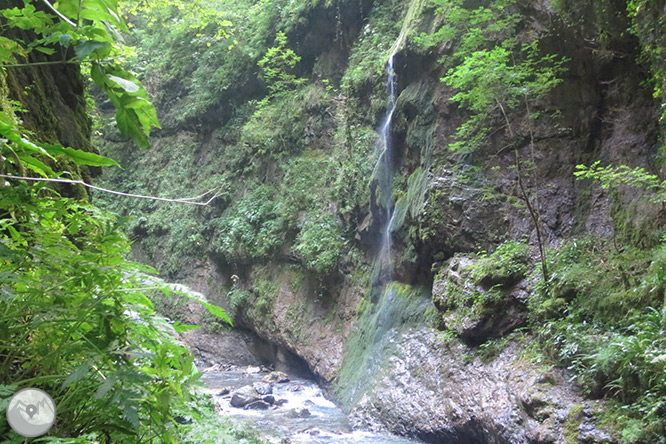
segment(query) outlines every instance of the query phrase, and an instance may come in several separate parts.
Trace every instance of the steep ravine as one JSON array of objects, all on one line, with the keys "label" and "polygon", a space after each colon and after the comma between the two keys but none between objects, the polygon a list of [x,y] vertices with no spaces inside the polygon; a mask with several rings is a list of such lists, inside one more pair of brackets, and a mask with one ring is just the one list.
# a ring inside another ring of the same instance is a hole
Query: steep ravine
[{"label": "steep ravine", "polygon": [[[221,95],[212,106],[191,120],[177,123],[178,103],[196,98],[193,88],[148,77],[168,126],[155,136],[150,153],[123,152],[124,142],[108,132],[101,147],[122,163],[125,171],[104,176],[107,183],[152,194],[171,193],[197,194],[198,186],[224,185],[229,193],[204,210],[176,209],[159,204],[115,209],[135,217],[131,225],[136,257],[157,267],[167,278],[184,282],[233,314],[236,326],[256,332],[277,360],[286,353],[298,356],[358,425],[446,444],[589,443],[614,442],[597,420],[603,400],[587,398],[566,371],[544,363],[530,350],[539,346],[529,332],[514,333],[528,325],[528,304],[536,277],[525,272],[498,279],[488,276],[485,291],[499,286],[505,298],[475,313],[453,303],[452,289],[474,286],[469,269],[476,259],[464,255],[482,250],[493,251],[504,239],[528,239],[527,263],[538,263],[537,239],[532,221],[518,199],[514,151],[501,149],[506,136],[498,129],[489,146],[471,154],[453,154],[447,148],[465,115],[450,99],[456,92],[438,80],[444,75],[437,60],[451,50],[447,43],[425,49],[415,43],[415,34],[432,31],[439,19],[427,4],[395,1],[389,6],[342,0],[334,6],[316,5],[303,13],[303,20],[287,30],[290,45],[303,59],[295,74],[306,79],[296,98],[276,98],[256,115],[243,111],[247,101],[266,94],[253,63],[244,84]],[[648,166],[658,150],[655,104],[644,86],[645,68],[635,62],[639,42],[621,30],[627,23],[614,23],[603,47],[593,26],[572,23],[540,2],[529,2],[520,8],[533,30],[551,30],[542,40],[544,50],[569,58],[563,80],[539,106],[542,113],[558,112],[557,125],[543,124],[535,127],[536,154],[526,142],[516,152],[534,161],[534,193],[538,196],[547,247],[581,235],[613,236],[618,203],[632,201],[631,193],[613,194],[592,183],[574,179],[577,164],[608,163]],[[376,169],[377,130],[387,109],[384,64],[393,54],[397,99],[392,118],[392,222],[388,228]],[[390,234],[392,282],[377,287],[373,271],[384,230]],[[638,210],[631,224],[649,223],[660,210],[647,206]],[[496,352],[485,355],[479,345],[500,343]],[[317,263],[333,251],[333,265]],[[403,29],[407,37],[391,52]],[[421,11],[406,21],[411,6]],[[519,127],[521,116],[508,116]],[[178,102],[163,99],[176,93]],[[335,44],[321,45],[329,37]]]}]

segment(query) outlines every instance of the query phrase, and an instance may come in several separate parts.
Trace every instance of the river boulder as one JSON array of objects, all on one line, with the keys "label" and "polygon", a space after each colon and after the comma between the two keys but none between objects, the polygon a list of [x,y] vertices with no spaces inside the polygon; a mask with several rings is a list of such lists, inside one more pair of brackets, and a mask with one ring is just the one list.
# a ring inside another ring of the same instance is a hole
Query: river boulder
[{"label": "river boulder", "polygon": [[253,388],[261,395],[268,395],[273,393],[273,387],[270,383],[262,382],[257,382],[253,384]]},{"label": "river boulder", "polygon": [[283,372],[275,371],[276,372],[271,372],[271,373],[262,378],[262,382],[265,383],[285,383],[290,381],[289,377],[284,373]]},{"label": "river boulder", "polygon": [[270,404],[262,400],[257,400],[247,404],[244,408],[244,409],[249,410],[268,410],[271,406]]},{"label": "river boulder", "polygon": [[261,396],[253,387],[248,385],[242,387],[231,394],[231,399],[230,403],[232,407],[242,408],[253,402],[260,400]]}]

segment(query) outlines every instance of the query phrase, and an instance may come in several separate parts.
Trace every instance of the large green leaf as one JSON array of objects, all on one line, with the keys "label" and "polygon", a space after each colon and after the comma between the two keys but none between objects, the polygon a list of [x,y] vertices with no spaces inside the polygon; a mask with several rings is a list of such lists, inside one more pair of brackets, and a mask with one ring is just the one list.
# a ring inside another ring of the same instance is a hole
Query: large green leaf
[{"label": "large green leaf", "polygon": [[83,8],[81,11],[81,17],[90,20],[103,22],[107,22],[116,26],[120,27],[123,31],[127,31],[126,26],[120,16],[118,11],[116,2],[107,0],[84,0],[82,4]]},{"label": "large green leaf", "polygon": [[84,40],[77,43],[74,48],[76,55],[79,60],[83,60],[85,59],[98,49],[110,46],[107,42],[95,40]]},{"label": "large green leaf", "polygon": [[91,77],[96,84],[105,91],[116,108],[116,121],[119,129],[123,135],[131,137],[136,144],[142,148],[150,148],[149,138],[151,126],[159,127],[159,123],[155,109],[148,99],[145,91],[131,74],[121,68],[100,63],[93,63],[91,71]]},{"label": "large green leaf", "polygon": [[109,80],[116,84],[122,88],[129,93],[135,93],[140,91],[140,86],[134,81],[129,80],[113,75],[109,74],[108,76]]},{"label": "large green leaf", "polygon": [[43,177],[55,176],[55,172],[53,170],[38,159],[34,157],[30,156],[24,156],[19,158],[23,165],[27,168],[34,172]]},{"label": "large green leaf", "polygon": [[83,151],[83,150],[66,147],[59,147],[61,152],[78,165],[101,166],[120,166],[117,162],[112,159],[90,152]]},{"label": "large green leaf", "polygon": [[[0,134],[9,141],[14,143],[29,152],[43,155],[55,160],[55,155],[63,155],[78,165],[101,166],[119,166],[119,164],[111,159],[98,154],[55,144],[37,143],[30,140],[22,136],[18,131],[8,124],[0,121]],[[39,160],[32,158],[30,160],[28,153],[20,153],[21,162],[25,162],[29,168],[43,176],[47,174],[52,175],[53,171]]]},{"label": "large green leaf", "polygon": [[71,19],[76,19],[79,12],[80,4],[79,0],[58,0],[57,5],[57,9],[63,14]]},{"label": "large green leaf", "polygon": [[125,135],[131,137],[138,146],[145,149],[150,148],[150,143],[147,135],[144,131],[142,126],[140,126],[140,121],[134,110],[123,108],[117,108],[116,115],[116,121],[121,132]]},{"label": "large green leaf", "polygon": [[123,107],[134,110],[145,132],[149,135],[151,126],[160,128],[159,121],[154,106],[146,99],[142,97],[137,97],[125,95],[120,102]]}]

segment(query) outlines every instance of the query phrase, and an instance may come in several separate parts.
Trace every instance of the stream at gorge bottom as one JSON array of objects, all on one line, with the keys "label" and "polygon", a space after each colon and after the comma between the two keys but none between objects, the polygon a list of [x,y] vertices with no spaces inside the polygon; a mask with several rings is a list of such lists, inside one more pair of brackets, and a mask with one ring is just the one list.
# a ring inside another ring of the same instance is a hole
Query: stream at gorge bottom
[{"label": "stream at gorge bottom", "polygon": [[212,396],[222,415],[239,425],[248,425],[258,430],[264,439],[273,444],[418,444],[419,441],[392,435],[359,430],[352,430],[347,417],[339,407],[325,397],[321,388],[313,381],[289,375],[289,382],[272,383],[272,394],[277,404],[286,401],[281,405],[271,405],[267,410],[248,409],[232,407],[230,403],[232,398],[231,394],[243,387],[258,384],[269,373],[250,371],[239,369],[233,369],[228,371],[218,371],[206,373],[202,378]]}]

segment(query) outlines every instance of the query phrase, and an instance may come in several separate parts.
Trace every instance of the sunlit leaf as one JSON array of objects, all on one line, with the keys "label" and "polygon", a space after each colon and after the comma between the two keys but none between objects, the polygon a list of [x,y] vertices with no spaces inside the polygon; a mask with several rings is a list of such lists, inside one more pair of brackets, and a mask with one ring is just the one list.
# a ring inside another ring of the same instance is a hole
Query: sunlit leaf
[{"label": "sunlit leaf", "polygon": [[195,330],[201,328],[200,326],[194,325],[181,324],[180,322],[173,323],[173,327],[176,332],[181,333],[188,331]]},{"label": "sunlit leaf", "polygon": [[113,75],[109,74],[108,76],[109,80],[110,80],[118,85],[126,91],[130,93],[134,93],[140,91],[140,86],[136,82],[129,80]]}]

